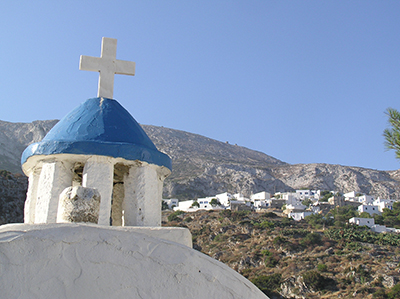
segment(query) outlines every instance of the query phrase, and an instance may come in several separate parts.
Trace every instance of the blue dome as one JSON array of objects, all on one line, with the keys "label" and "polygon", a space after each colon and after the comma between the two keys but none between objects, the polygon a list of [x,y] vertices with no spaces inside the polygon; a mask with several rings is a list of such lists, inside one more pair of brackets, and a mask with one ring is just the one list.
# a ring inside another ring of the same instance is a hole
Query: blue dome
[{"label": "blue dome", "polygon": [[141,127],[129,113],[116,100],[104,98],[93,98],[86,101],[68,114],[52,128],[41,142],[32,144],[26,148],[22,155],[21,164],[25,163],[29,157],[36,155],[69,154],[97,155],[108,156],[130,160],[138,160],[166,167],[172,170],[172,166],[171,159],[165,154],[160,152]]}]

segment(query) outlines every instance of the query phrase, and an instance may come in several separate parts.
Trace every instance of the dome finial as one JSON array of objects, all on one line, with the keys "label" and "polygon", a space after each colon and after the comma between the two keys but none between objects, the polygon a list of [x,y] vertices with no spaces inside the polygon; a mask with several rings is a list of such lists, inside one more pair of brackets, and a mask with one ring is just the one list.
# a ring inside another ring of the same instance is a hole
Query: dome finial
[{"label": "dome finial", "polygon": [[114,74],[135,75],[135,62],[118,60],[116,58],[117,39],[102,37],[101,57],[96,57],[80,55],[80,64],[79,69],[82,70],[93,71],[97,71],[101,74],[99,76],[98,91],[98,97],[103,97],[113,99]]}]

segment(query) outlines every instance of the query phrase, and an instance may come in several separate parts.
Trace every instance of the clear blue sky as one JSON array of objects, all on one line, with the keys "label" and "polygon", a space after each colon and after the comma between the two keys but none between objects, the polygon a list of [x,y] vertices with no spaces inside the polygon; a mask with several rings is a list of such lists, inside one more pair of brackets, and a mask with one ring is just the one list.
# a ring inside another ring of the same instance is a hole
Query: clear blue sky
[{"label": "clear blue sky", "polygon": [[386,107],[400,108],[400,1],[281,1],[255,0],[231,1],[206,0],[202,1],[174,0],[127,1],[0,1],[0,81],[1,99],[0,120],[15,122],[30,122],[34,120],[59,119],[85,100],[97,95],[98,73],[79,71],[79,55],[100,56],[101,36],[118,38],[117,59],[136,61],[136,77],[115,75],[114,97],[141,123],[167,127],[186,131],[260,151],[289,163],[326,163],[386,170],[398,169],[400,165],[393,151],[384,151],[382,132],[387,126]]}]

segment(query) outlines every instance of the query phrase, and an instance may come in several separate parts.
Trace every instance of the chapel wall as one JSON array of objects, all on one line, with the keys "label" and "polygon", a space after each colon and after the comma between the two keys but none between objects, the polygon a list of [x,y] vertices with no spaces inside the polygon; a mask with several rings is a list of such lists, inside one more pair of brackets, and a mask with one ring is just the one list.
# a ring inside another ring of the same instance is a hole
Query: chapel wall
[{"label": "chapel wall", "polygon": [[163,182],[168,173],[161,167],[137,161],[132,162],[127,160],[101,156],[67,155],[52,155],[35,163],[29,170],[29,184],[25,206],[24,223],[56,223],[60,195],[64,189],[73,186],[80,186],[97,189],[101,195],[100,204],[99,219],[98,224],[108,226],[161,226],[161,206]]}]

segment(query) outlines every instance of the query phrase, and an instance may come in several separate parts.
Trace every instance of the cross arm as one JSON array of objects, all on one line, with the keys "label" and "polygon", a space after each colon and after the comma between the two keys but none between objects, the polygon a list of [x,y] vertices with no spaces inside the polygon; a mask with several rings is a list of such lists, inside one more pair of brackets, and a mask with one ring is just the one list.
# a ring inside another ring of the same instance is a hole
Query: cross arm
[{"label": "cross arm", "polygon": [[116,69],[115,73],[118,74],[130,75],[134,76],[135,74],[135,62],[119,60],[116,60]]},{"label": "cross arm", "polygon": [[99,72],[100,70],[100,66],[101,58],[89,56],[80,55],[80,62],[79,69],[82,70],[91,71],[95,71]]}]

